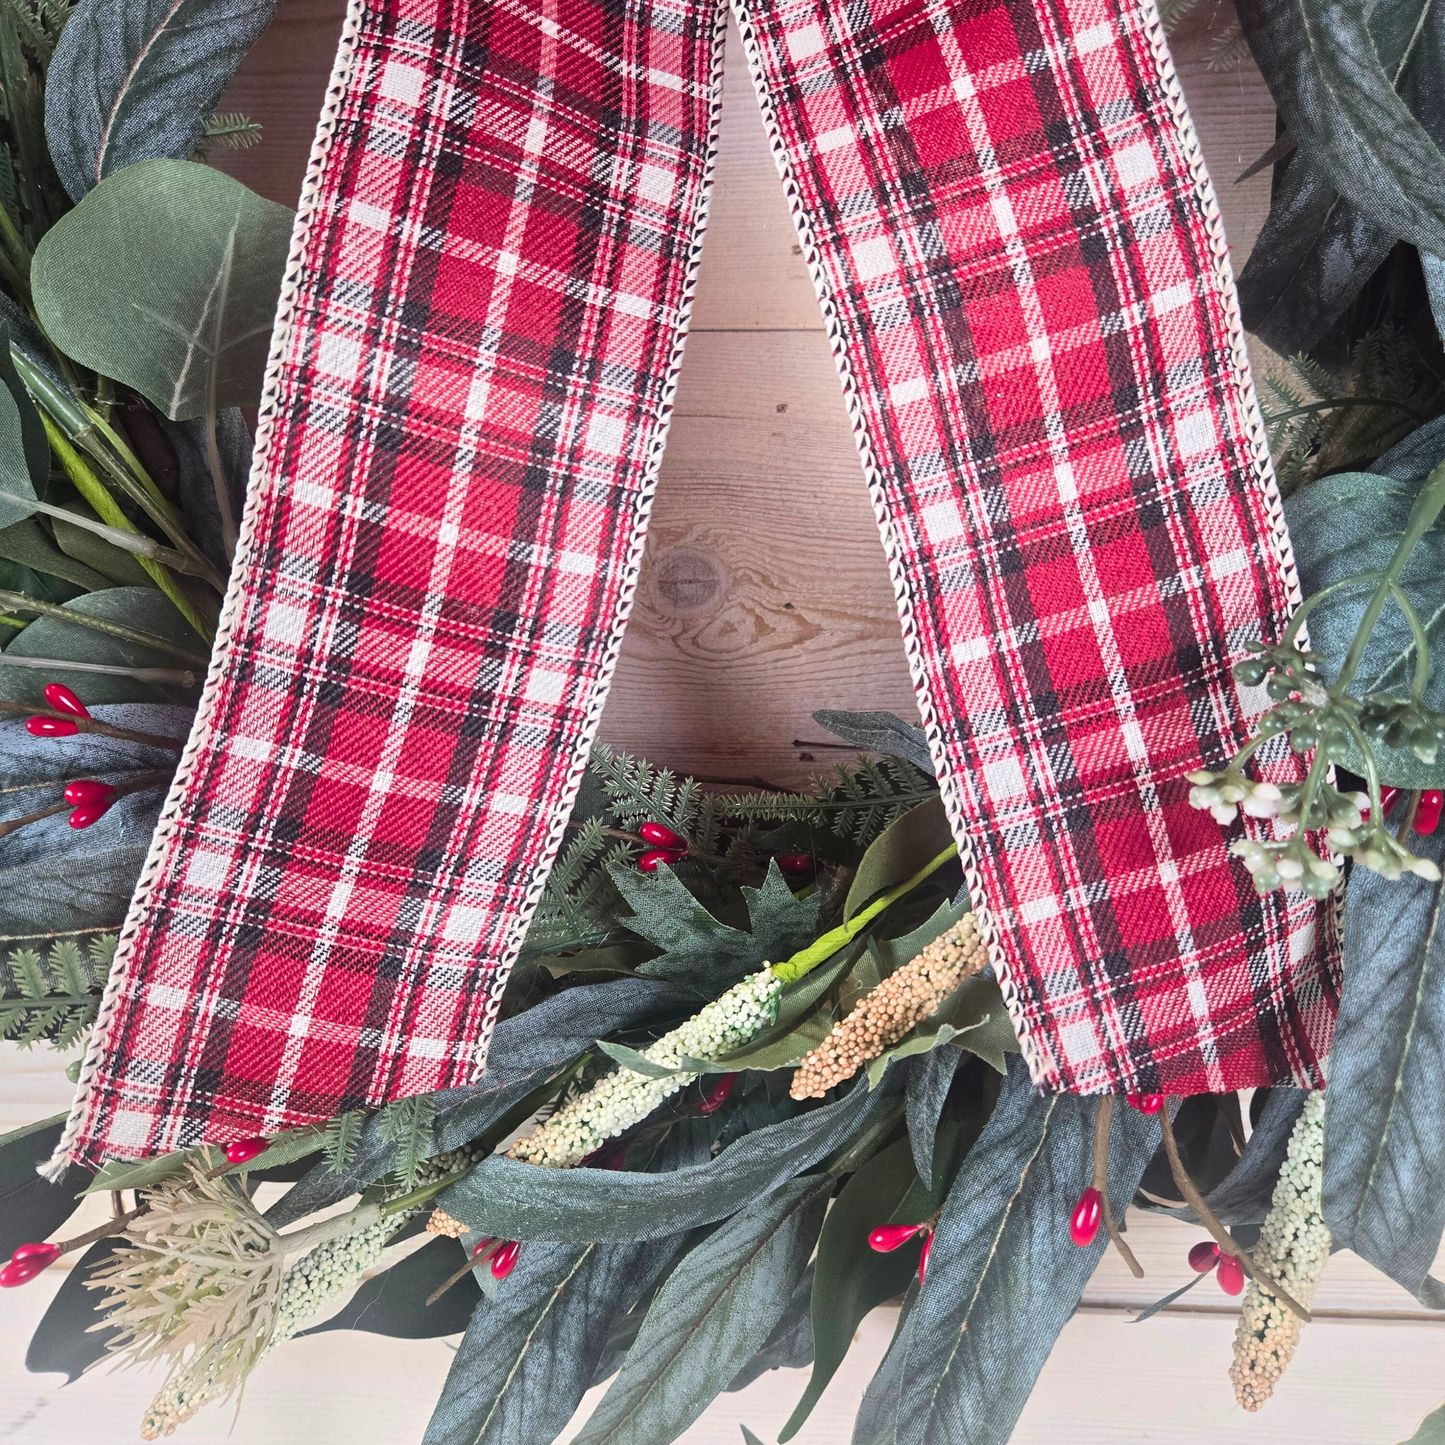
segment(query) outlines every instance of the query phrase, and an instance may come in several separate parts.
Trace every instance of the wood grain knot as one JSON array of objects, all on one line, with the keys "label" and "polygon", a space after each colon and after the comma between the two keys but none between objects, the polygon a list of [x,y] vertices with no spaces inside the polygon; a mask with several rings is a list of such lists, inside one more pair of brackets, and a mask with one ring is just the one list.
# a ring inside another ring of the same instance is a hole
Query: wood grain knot
[{"label": "wood grain knot", "polygon": [[658,600],[666,610],[676,613],[688,613],[700,611],[712,605],[721,595],[725,586],[725,578],[719,565],[703,554],[686,547],[673,547],[661,553],[654,562],[653,586]]}]

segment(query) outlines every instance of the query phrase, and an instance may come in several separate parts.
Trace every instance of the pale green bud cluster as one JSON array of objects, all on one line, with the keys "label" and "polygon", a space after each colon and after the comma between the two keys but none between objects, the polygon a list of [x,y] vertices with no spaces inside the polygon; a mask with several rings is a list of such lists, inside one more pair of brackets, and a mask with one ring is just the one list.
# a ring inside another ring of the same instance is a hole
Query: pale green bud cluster
[{"label": "pale green bud cluster", "polygon": [[[1257,1266],[1308,1309],[1331,1248],[1331,1232],[1323,1220],[1321,1203],[1325,1094],[1311,1092],[1293,1132],[1254,1255]],[[1302,1321],[1252,1280],[1246,1292],[1237,1329],[1230,1375],[1238,1402],[1247,1410],[1256,1411],[1266,1402],[1292,1357],[1299,1340]]]},{"label": "pale green bud cluster", "polygon": [[677,1071],[664,1077],[650,1077],[622,1067],[601,1079],[596,1085],[566,1103],[531,1136],[517,1141],[507,1153],[510,1158],[551,1168],[572,1168],[607,1141],[645,1119],[667,1099],[699,1076],[681,1066],[685,1059],[713,1060],[747,1043],[774,1021],[783,983],[768,968],[742,981],[643,1052],[645,1059]]}]

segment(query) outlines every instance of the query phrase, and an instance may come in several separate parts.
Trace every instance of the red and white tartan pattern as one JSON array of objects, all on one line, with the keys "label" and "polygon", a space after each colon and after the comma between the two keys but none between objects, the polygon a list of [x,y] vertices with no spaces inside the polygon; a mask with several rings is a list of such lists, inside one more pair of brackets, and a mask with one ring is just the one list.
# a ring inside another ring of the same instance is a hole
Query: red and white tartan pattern
[{"label": "red and white tartan pattern", "polygon": [[[469,1079],[570,807],[630,606],[695,276],[715,143],[724,9],[694,0],[355,0],[300,215],[237,564],[203,705],[129,918],[67,1139],[70,1157],[88,1164],[296,1125]],[[1152,9],[1118,0],[782,0],[737,8],[766,115],[828,321],[895,582],[922,710],[973,888],[1037,1082],[1048,1088],[1188,1092],[1292,1081],[1318,1086],[1332,1019],[1336,962],[1329,911],[1296,895],[1258,900],[1217,824],[1188,806],[1185,773],[1237,749],[1264,700],[1239,693],[1228,671],[1250,637],[1278,637],[1294,585],[1250,392],[1217,217]],[[1299,762],[1281,749],[1270,775],[1298,778]]]}]

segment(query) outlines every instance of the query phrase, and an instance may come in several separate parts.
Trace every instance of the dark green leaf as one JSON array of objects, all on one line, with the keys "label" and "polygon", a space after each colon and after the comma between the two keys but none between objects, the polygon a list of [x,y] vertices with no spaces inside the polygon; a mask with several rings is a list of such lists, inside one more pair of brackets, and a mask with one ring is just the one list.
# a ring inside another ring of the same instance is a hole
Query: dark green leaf
[{"label": "dark green leaf", "polygon": [[1424,1418],[1414,1435],[1402,1445],[1445,1445],[1445,1406],[1441,1406]]},{"label": "dark green leaf", "polygon": [[364,1281],[340,1312],[300,1334],[304,1336],[336,1330],[356,1330],[393,1338],[414,1339],[435,1338],[465,1331],[482,1294],[472,1273],[463,1276],[432,1306],[425,1302],[466,1260],[466,1253],[456,1240],[443,1237],[435,1239],[388,1269]]},{"label": "dark green leaf", "polygon": [[105,179],[47,233],[35,253],[31,277],[35,306],[49,336],[72,358],[132,386],[172,420],[202,416],[209,405],[253,405],[258,398],[293,220],[291,211],[258,197],[238,182],[207,166],[179,160],[155,160],[128,167]]},{"label": "dark green leaf", "polygon": [[[50,469],[50,450],[43,424],[27,390],[16,371],[11,354],[11,335],[9,326],[0,317],[0,384],[14,405],[19,437],[20,456],[23,460],[30,483],[42,499],[46,498]],[[9,419],[11,413],[5,408],[4,442],[7,449],[15,444],[16,433]]]},{"label": "dark green leaf", "polygon": [[[0,528],[7,528],[33,515],[38,496],[27,459],[25,430],[23,426],[21,408],[8,386],[0,385],[0,490],[9,495],[0,499]],[[8,337],[0,332],[0,345],[4,345],[8,358]]]},{"label": "dark green leaf", "polygon": [[[1344,908],[1344,983],[1331,1051],[1325,1125],[1323,1212],[1337,1248],[1350,1248],[1434,1308],[1445,1308],[1445,1287],[1428,1275],[1445,1228],[1445,1118],[1440,1083],[1445,1074],[1445,939],[1442,885],[1408,875],[1394,883],[1357,866],[1350,879]],[[1439,864],[1445,861],[1445,829],[1409,840],[1413,849]]]},{"label": "dark green leaf", "polygon": [[740,1429],[743,1435],[744,1445],[763,1445],[763,1442],[745,1425],[740,1425]]},{"label": "dark green leaf", "polygon": [[239,63],[270,20],[278,0],[79,0],[63,31],[47,71],[45,136],[57,170],[72,198],[78,200],[103,177],[131,164],[160,157],[187,158],[198,148],[206,122]]},{"label": "dark green leaf", "polygon": [[1238,7],[1246,37],[1279,108],[1282,119],[1304,153],[1324,172],[1337,190],[1382,229],[1428,252],[1445,253],[1445,157],[1395,89],[1366,23],[1367,7],[1359,0],[1249,0]]},{"label": "dark green leaf", "polygon": [[906,1113],[908,1134],[915,1168],[926,1187],[931,1184],[932,1161],[939,1120],[959,1063],[963,1056],[961,1047],[954,1043],[932,1049],[910,1072],[906,1094]]},{"label": "dark green leaf", "polygon": [[1441,416],[1420,427],[1371,465],[1372,473],[1401,481],[1422,482],[1434,468],[1445,461],[1445,416]]},{"label": "dark green leaf", "polygon": [[[50,523],[59,549],[67,555],[108,579],[110,584],[124,586],[155,587],[155,582],[140,565],[135,555],[76,523],[53,517]],[[97,512],[77,496],[65,498],[66,511],[93,520],[100,520]]]},{"label": "dark green leaf", "polygon": [[923,730],[889,713],[881,711],[852,712],[848,711],[818,710],[812,714],[814,721],[849,744],[870,752],[902,758],[930,777],[934,776],[934,768]]},{"label": "dark green leaf", "polygon": [[553,1440],[568,1421],[591,1382],[613,1326],[649,1288],[658,1271],[673,1257],[652,1244],[560,1244],[531,1242],[522,1247],[515,1268],[492,1298],[474,1312],[424,1437],[424,1445],[523,1445]]},{"label": "dark green leaf", "polygon": [[843,1361],[861,1321],[873,1308],[906,1291],[917,1269],[922,1240],[912,1241],[889,1253],[878,1253],[867,1246],[868,1232],[882,1223],[917,1223],[935,1208],[916,1187],[919,1181],[911,1165],[908,1141],[903,1138],[880,1152],[853,1174],[832,1205],[819,1240],[811,1304],[815,1355],[812,1375],[802,1398],[778,1437],[780,1445],[798,1432]]},{"label": "dark green leaf", "polygon": [[[1285,510],[1303,588],[1307,594],[1354,575],[1387,565],[1400,539],[1420,484],[1367,473],[1341,473],[1318,480],[1286,501]],[[1408,625],[1398,609],[1389,604],[1375,625],[1352,692],[1382,688],[1402,696],[1410,690],[1416,651]],[[1406,565],[1401,579],[1431,643],[1432,655],[1445,656],[1445,603],[1439,580],[1445,573],[1445,525],[1437,525],[1426,534]],[[1324,658],[1323,674],[1333,680],[1349,649],[1373,588],[1364,586],[1339,593],[1311,611],[1308,627],[1311,648]],[[1382,781],[1403,788],[1433,788],[1445,785],[1445,754],[1436,764],[1424,764],[1407,751],[1373,746]],[[1425,696],[1430,706],[1445,710],[1445,667],[1436,664]],[[1353,752],[1341,761],[1351,772],[1364,773],[1364,762]]]},{"label": "dark green leaf", "polygon": [[[994,1113],[955,1181],[936,1230],[927,1282],[919,1294],[899,1399],[897,1445],[1004,1445],[1060,1330],[1072,1312],[1107,1242],[1103,1234],[1088,1250],[1072,1245],[1067,1225],[1070,1212],[1089,1179],[1094,1101],[1075,1095],[1037,1095],[1022,1060],[1013,1059]],[[1158,1139],[1157,1121],[1125,1109],[1115,1116],[1108,1191],[1119,1211],[1130,1198]]]},{"label": "dark green leaf", "polygon": [[885,829],[866,850],[849,891],[844,910],[845,922],[873,899],[915,875],[954,840],[941,797],[936,797],[910,810]]},{"label": "dark green leaf", "polygon": [[106,1291],[88,1288],[86,1282],[95,1268],[114,1254],[119,1241],[109,1237],[90,1247],[66,1276],[30,1340],[25,1362],[29,1373],[63,1372],[71,1384],[89,1367],[104,1358],[118,1330],[103,1324],[106,1312]]},{"label": "dark green leaf", "polygon": [[855,1418],[852,1445],[897,1445],[903,1392],[907,1383],[906,1364],[915,1333],[915,1307],[920,1291],[916,1279],[908,1288],[890,1346],[867,1388]]},{"label": "dark green leaf", "polygon": [[[111,579],[80,561],[52,542],[35,518],[28,518],[0,530],[0,557],[20,564],[40,573],[60,578],[86,591],[103,590],[111,585]],[[110,547],[101,538],[94,538],[102,547]],[[68,528],[74,532],[82,529]],[[110,546],[111,551],[120,551]]]},{"label": "dark green leaf", "polygon": [[808,1367],[813,1361],[813,1337],[811,1317],[811,1296],[813,1281],[813,1270],[811,1265],[801,1277],[784,1312],[761,1348],[726,1387],[726,1393],[734,1393],[745,1388],[766,1373],[779,1368],[800,1369]]},{"label": "dark green leaf", "polygon": [[615,1240],[655,1238],[721,1219],[799,1174],[855,1140],[897,1107],[889,1080],[877,1091],[855,1086],[844,1098],[779,1123],[749,1132],[707,1163],[659,1175],[621,1173],[593,1168],[546,1169],[494,1155],[443,1194],[440,1203],[448,1212],[484,1233],[510,1239]]},{"label": "dark green leaf", "polygon": [[1185,1284],[1150,1305],[1129,1322],[1135,1324],[1143,1322],[1166,1309],[1203,1280],[1209,1276],[1209,1271],[1196,1275]]},{"label": "dark green leaf", "polygon": [[45,1240],[60,1229],[76,1210],[76,1194],[89,1180],[88,1172],[71,1165],[62,1181],[51,1184],[36,1173],[37,1166],[49,1160],[64,1128],[64,1117],[48,1122],[44,1128],[6,1137],[0,1144],[0,1258],[8,1258],[18,1246],[30,1241]]},{"label": "dark green leaf", "polygon": [[874,938],[873,941],[885,975],[891,973],[918,955],[924,948],[950,929],[971,909],[967,898],[951,902],[944,902],[922,923],[904,935],[892,938]]},{"label": "dark green leaf", "polygon": [[816,935],[821,896],[816,890],[806,896],[795,896],[774,859],[769,861],[763,887],[756,889],[744,886],[741,890],[748,910],[751,935],[761,962],[782,962],[812,942]]},{"label": "dark green leaf", "polygon": [[794,1179],[731,1218],[688,1254],[659,1292],[619,1374],[577,1438],[578,1445],[668,1445],[690,1425],[760,1349],[783,1312],[807,1264],[822,1221],[831,1179]]},{"label": "dark green leaf", "polygon": [[[214,483],[209,464],[204,422],[198,420],[175,422],[161,416],[158,423],[176,453],[178,502],[187,532],[223,575],[229,571]],[[254,441],[239,407],[221,408],[217,418],[217,442],[234,518],[242,515]]]},{"label": "dark green leaf", "polygon": [[[174,655],[50,616],[36,618],[0,655],[51,658],[109,666],[186,670]],[[19,702],[39,702],[46,683],[59,680],[71,687],[86,704],[160,701],[181,690],[127,677],[59,669],[51,671],[19,666],[6,666],[0,660],[0,697]],[[154,588],[109,588],[81,596],[65,604],[67,610],[124,624],[204,654],[205,645],[164,595]]]}]

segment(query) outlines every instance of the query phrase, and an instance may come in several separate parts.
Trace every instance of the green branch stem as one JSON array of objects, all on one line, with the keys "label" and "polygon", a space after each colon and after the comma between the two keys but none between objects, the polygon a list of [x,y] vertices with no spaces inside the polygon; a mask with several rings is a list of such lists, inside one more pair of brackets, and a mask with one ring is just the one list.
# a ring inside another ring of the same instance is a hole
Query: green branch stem
[{"label": "green branch stem", "polygon": [[[168,653],[200,669],[205,669],[209,662],[208,657],[160,636],[70,608],[35,599],[24,593],[0,589],[0,607],[12,612],[30,612],[80,626],[96,632],[104,633],[149,649]],[[0,500],[7,495],[0,492]]]}]

